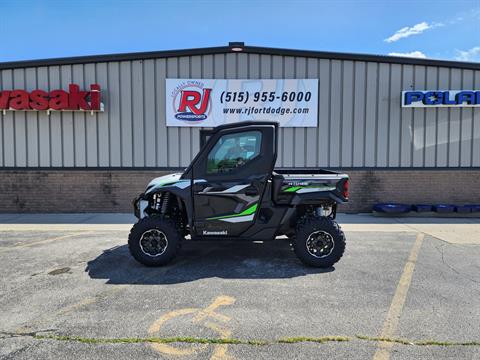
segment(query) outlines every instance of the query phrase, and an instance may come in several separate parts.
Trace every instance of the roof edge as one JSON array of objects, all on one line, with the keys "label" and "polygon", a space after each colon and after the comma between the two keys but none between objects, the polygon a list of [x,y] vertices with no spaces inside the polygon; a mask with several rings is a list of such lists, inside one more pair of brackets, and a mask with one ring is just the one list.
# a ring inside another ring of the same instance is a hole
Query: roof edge
[{"label": "roof edge", "polygon": [[386,63],[457,68],[476,70],[480,70],[480,63],[445,60],[413,58],[383,55],[332,52],[263,47],[251,46],[244,46],[241,52],[232,50],[231,46],[221,46],[219,47],[212,47],[172,50],[110,54],[70,57],[4,62],[0,62],[0,70],[14,69],[30,67],[53,66],[119,61],[146,60],[148,59],[219,54],[232,53],[245,53],[252,54],[305,57],[325,59],[376,62]]},{"label": "roof edge", "polygon": [[246,46],[246,52],[262,54],[308,57],[337,60],[363,61],[402,64],[449,67],[453,67],[476,70],[480,70],[480,63],[472,62],[467,62],[448,60],[421,58],[406,57],[396,56],[355,53],[329,52],[325,51],[317,51],[275,48],[262,47]]}]

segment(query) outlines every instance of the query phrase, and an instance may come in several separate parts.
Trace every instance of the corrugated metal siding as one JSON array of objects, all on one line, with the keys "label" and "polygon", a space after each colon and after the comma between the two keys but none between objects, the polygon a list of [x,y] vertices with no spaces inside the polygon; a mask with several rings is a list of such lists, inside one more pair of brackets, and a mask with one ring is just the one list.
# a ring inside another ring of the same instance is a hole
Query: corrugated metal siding
[{"label": "corrugated metal siding", "polygon": [[73,82],[85,87],[98,82],[102,88],[102,98],[106,112],[93,115],[77,112],[52,112],[50,116],[43,112],[8,112],[0,117],[0,167],[178,167],[187,165],[199,149],[199,128],[172,128],[165,125],[165,78],[319,78],[319,116],[317,128],[281,128],[279,141],[280,147],[277,166],[284,167],[480,167],[480,108],[458,108],[416,109],[399,107],[401,90],[416,89],[480,89],[480,71],[419,65],[411,65],[256,54],[229,53],[198,56],[174,57],[144,60],[49,66],[1,71],[0,89],[24,88],[28,90],[65,88]]}]

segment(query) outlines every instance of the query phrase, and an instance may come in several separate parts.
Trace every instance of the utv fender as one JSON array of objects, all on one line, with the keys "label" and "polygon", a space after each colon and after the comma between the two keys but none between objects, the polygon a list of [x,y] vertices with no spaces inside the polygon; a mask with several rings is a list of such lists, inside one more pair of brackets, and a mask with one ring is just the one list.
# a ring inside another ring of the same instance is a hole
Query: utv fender
[{"label": "utv fender", "polygon": [[158,194],[169,193],[176,197],[181,199],[184,200],[190,197],[190,192],[188,187],[184,189],[173,186],[164,186],[160,187],[157,187],[148,191],[143,195],[147,197],[151,197],[154,195]]},{"label": "utv fender", "polygon": [[330,201],[338,203],[344,203],[345,201],[333,193],[331,192],[325,192],[324,194],[318,193],[297,194],[292,198],[291,203],[292,206],[307,205],[317,204],[321,201]]},{"label": "utv fender", "polygon": [[148,188],[145,192],[146,195],[167,191],[172,193],[179,197],[184,198],[190,196],[190,192],[192,184],[201,183],[206,181],[202,179],[191,180],[189,179],[180,179],[171,183],[154,185]]}]

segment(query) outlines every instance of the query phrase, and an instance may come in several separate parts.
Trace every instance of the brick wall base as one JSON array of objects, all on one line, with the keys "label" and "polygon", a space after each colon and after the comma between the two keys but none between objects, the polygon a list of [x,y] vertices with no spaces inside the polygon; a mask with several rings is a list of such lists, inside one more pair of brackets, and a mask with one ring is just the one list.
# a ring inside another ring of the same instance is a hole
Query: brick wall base
[{"label": "brick wall base", "polygon": [[144,190],[149,181],[155,177],[164,175],[171,172],[149,171],[134,171],[60,170],[43,170],[39,171],[21,170],[17,171],[0,171],[0,212],[20,212],[41,213],[64,212],[132,212],[132,199]]},{"label": "brick wall base", "polygon": [[383,170],[369,171],[345,171],[350,177],[350,200],[348,204],[340,207],[339,211],[348,212],[370,212],[374,204],[384,202],[391,202],[411,204],[437,204],[441,203],[456,204],[480,204],[480,170]]},{"label": "brick wall base", "polygon": [[[144,190],[146,185],[152,178],[169,173],[160,171],[98,170],[0,170],[0,212],[6,213],[11,212],[47,213],[58,212],[132,212],[131,200]],[[382,202],[423,203],[429,204],[440,203],[462,204],[467,203],[480,203],[480,170],[356,170],[347,172],[350,176],[350,202],[340,207],[340,212],[370,212],[374,203]]]}]

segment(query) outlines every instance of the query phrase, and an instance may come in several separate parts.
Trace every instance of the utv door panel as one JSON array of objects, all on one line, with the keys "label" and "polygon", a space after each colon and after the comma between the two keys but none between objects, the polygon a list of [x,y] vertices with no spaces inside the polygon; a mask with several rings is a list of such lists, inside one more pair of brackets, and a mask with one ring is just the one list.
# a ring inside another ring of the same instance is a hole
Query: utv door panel
[{"label": "utv door panel", "polygon": [[272,154],[275,145],[274,138],[274,126],[265,125],[246,129],[225,129],[213,134],[208,141],[202,156],[196,159],[192,167],[192,175],[194,179],[201,179],[206,181],[195,184],[193,188],[194,216],[194,233],[198,236],[239,236],[254,224],[267,179],[273,168]]}]

